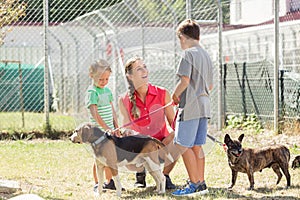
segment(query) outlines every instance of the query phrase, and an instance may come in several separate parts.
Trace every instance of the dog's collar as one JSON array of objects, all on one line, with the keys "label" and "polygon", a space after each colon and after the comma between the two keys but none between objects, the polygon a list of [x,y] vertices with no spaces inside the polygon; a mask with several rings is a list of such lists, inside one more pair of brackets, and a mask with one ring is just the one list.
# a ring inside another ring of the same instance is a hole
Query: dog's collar
[{"label": "dog's collar", "polygon": [[93,148],[94,147],[102,142],[106,137],[105,133],[104,135],[103,135],[96,140],[96,141],[92,143]]}]

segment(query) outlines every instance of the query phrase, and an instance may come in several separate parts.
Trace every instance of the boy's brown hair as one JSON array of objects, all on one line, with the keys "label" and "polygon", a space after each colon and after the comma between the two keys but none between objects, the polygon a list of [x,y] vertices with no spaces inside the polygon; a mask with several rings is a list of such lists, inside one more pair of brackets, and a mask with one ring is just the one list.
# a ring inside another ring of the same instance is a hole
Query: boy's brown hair
[{"label": "boy's brown hair", "polygon": [[190,19],[187,19],[179,24],[176,32],[178,37],[180,37],[182,35],[197,40],[201,39],[200,38],[200,27],[198,23]]}]

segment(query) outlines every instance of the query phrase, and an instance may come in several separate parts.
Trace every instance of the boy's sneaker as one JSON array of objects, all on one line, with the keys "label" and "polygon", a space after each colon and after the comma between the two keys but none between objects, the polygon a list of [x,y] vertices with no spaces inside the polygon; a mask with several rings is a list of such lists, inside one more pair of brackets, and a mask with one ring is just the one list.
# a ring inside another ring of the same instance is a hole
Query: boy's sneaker
[{"label": "boy's sneaker", "polygon": [[185,188],[181,189],[179,189],[173,192],[172,195],[175,196],[192,196],[197,195],[198,192],[196,191],[197,187],[195,184],[191,183],[189,183]]},{"label": "boy's sneaker", "polygon": [[209,193],[209,192],[206,185],[205,181],[204,181],[201,183],[200,184],[196,189],[196,192],[200,193],[202,195]]},{"label": "boy's sneaker", "polygon": [[169,176],[170,175],[165,175],[166,181],[165,189],[175,189],[176,187],[172,182]]}]

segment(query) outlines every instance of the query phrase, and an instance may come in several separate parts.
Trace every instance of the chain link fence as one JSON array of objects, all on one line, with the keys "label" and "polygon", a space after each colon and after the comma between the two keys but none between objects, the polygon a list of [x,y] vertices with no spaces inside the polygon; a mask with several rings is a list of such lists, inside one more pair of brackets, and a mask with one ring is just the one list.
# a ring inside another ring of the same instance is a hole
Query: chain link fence
[{"label": "chain link fence", "polygon": [[[176,80],[175,74],[181,51],[175,32],[178,23],[188,17],[197,20],[201,27],[201,44],[209,53],[215,65],[215,86],[212,92],[212,124],[219,124],[219,119],[231,114],[250,114],[254,113],[262,119],[273,120],[274,90],[274,21],[258,22],[252,25],[244,24],[234,25],[229,22],[233,15],[231,9],[239,7],[242,1],[231,1],[201,0],[197,1],[173,0],[131,0],[99,1],[48,1],[32,0],[25,3],[26,8],[25,15],[21,15],[18,19],[12,18],[9,23],[3,23],[2,29],[6,32],[0,51],[0,110],[2,114],[13,112],[48,112],[44,105],[49,106],[49,113],[74,117],[75,125],[80,121],[87,120],[84,105],[85,92],[91,81],[88,76],[88,68],[91,63],[100,58],[108,60],[112,67],[113,71],[108,87],[112,89],[115,99],[115,106],[119,95],[126,92],[126,83],[124,75],[123,65],[126,60],[134,55],[139,55],[143,57],[150,72],[150,81],[154,84],[166,87],[171,93],[175,86]],[[298,18],[292,18],[297,11],[293,12],[284,19],[281,19],[279,37],[281,84],[281,92],[280,103],[282,116],[295,119],[299,116],[299,61],[299,37],[300,23]],[[45,87],[49,93],[49,98],[44,97]],[[47,17],[43,16],[44,11],[48,11]],[[16,0],[15,9],[19,8]],[[0,130],[7,128],[0,125]],[[48,19],[48,23],[44,23],[44,19]],[[21,124],[16,119],[16,124]]]},{"label": "chain link fence", "polygon": [[[224,101],[224,105],[227,115],[231,114],[236,115],[249,115],[253,113],[267,126],[271,124],[277,111],[275,111],[274,104],[278,104],[279,123],[282,125],[280,129],[290,129],[289,123],[291,118],[293,126],[299,119],[299,80],[300,64],[299,52],[300,11],[299,13],[300,1],[279,1],[278,14],[279,26],[277,31],[274,24],[275,18],[246,25],[241,24],[235,25],[235,28],[227,27],[228,31],[226,31],[226,24],[223,33],[223,67]],[[276,90],[274,80],[278,80],[278,103],[274,97]],[[275,1],[273,1],[272,7],[273,16],[275,16],[276,6]],[[241,6],[242,1],[235,1],[235,7]],[[263,4],[256,7],[255,11],[259,11]],[[278,65],[277,78],[275,75],[276,65]],[[256,15],[262,15],[260,12]],[[278,36],[278,42],[275,41]],[[266,14],[269,11],[265,10]]]}]

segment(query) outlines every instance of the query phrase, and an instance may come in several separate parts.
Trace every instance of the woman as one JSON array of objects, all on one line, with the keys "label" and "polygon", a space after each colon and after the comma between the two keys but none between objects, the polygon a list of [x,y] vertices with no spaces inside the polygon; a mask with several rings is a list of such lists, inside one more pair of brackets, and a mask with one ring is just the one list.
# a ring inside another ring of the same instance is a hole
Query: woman
[{"label": "woman", "polygon": [[[153,85],[149,83],[148,70],[141,57],[133,57],[126,62],[125,67],[125,72],[129,87],[128,92],[119,98],[119,106],[122,117],[122,124],[133,123],[127,127],[141,134],[149,135],[161,141],[166,145],[172,145],[174,135],[173,131],[169,132],[166,121],[171,125],[174,118],[174,110],[170,103],[171,101],[170,93],[164,88]],[[175,187],[170,178],[169,175],[176,162],[168,163],[165,162],[165,166],[163,172],[166,178],[166,189],[174,189]],[[135,185],[138,187],[146,187],[145,177],[146,175],[144,171],[136,174],[137,181]],[[149,115],[152,111],[156,111],[154,113]]]}]

